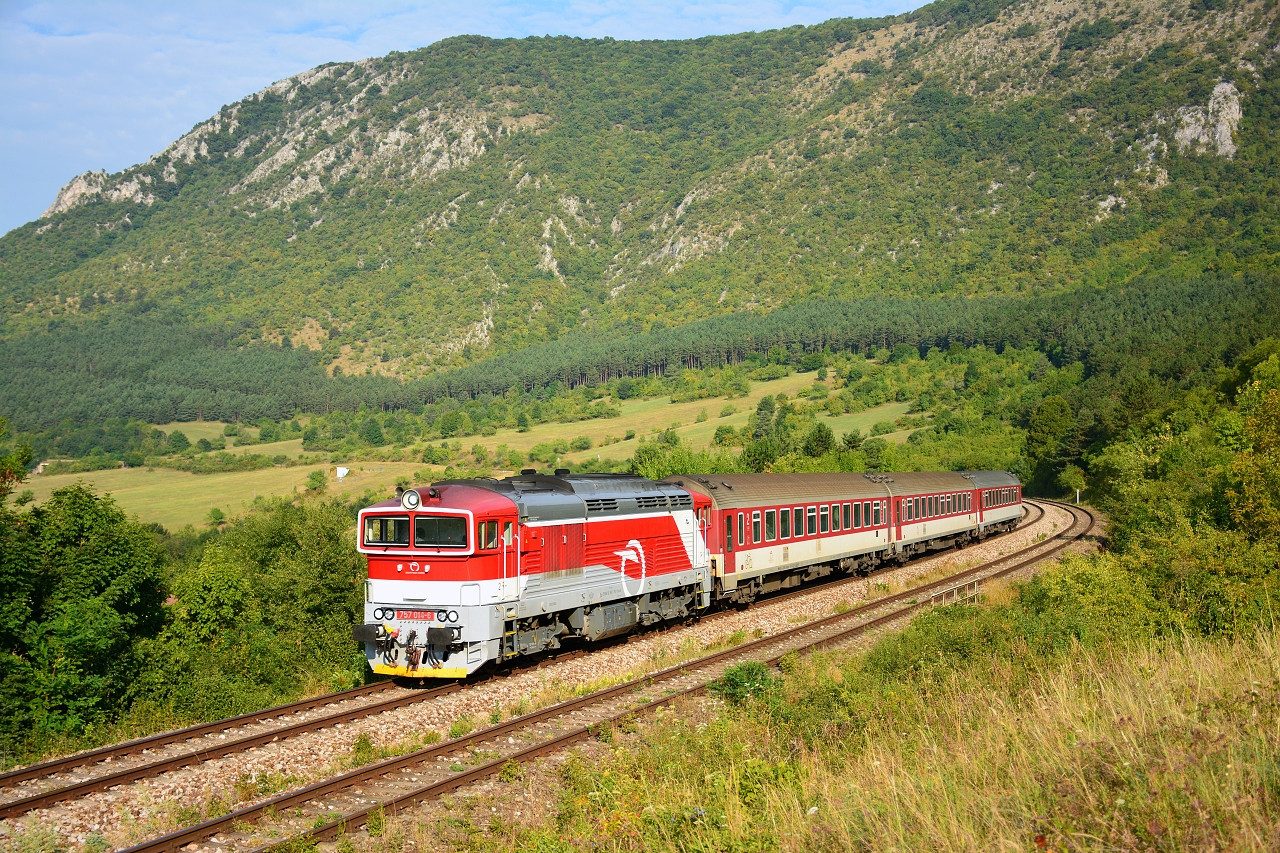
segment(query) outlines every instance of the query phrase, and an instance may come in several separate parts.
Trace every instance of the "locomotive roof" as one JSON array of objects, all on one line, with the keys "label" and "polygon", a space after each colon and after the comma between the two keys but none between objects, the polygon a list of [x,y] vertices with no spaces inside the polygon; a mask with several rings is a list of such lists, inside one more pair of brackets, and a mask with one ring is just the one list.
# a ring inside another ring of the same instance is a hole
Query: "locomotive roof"
[{"label": "locomotive roof", "polygon": [[630,475],[589,474],[554,476],[539,474],[523,474],[500,480],[479,479],[443,481],[434,485],[443,487],[463,485],[487,490],[502,495],[516,504],[522,521],[572,521],[595,517],[623,515],[692,507],[692,499],[683,489]]},{"label": "locomotive roof", "polygon": [[710,496],[715,506],[722,509],[752,506],[831,502],[909,494],[926,494],[1018,484],[1017,479],[1005,472],[905,472],[880,474],[840,473],[735,474],[709,475],[673,475],[662,482],[697,491]]}]

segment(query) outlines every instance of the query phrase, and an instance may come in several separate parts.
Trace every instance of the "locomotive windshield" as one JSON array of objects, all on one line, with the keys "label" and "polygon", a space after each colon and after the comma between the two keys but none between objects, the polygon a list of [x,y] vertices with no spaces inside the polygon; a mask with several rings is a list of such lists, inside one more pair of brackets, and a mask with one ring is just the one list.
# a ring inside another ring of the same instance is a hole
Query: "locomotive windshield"
[{"label": "locomotive windshield", "polygon": [[416,547],[435,548],[465,548],[467,544],[467,520],[460,516],[431,516],[417,515],[414,520],[414,542]]},{"label": "locomotive windshield", "polygon": [[408,546],[410,525],[408,516],[370,516],[365,518],[364,537],[364,545],[369,546],[389,546],[393,545]]}]

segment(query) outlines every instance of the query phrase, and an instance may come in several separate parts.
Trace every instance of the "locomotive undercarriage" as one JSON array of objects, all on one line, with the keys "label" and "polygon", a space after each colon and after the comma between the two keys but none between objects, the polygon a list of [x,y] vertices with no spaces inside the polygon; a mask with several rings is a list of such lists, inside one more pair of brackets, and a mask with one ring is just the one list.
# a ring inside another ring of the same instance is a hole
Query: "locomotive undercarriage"
[{"label": "locomotive undercarriage", "polygon": [[579,638],[592,642],[628,633],[636,627],[686,619],[696,611],[696,602],[702,593],[698,587],[688,586],[648,593],[631,599],[537,615],[505,621],[501,645],[500,658],[504,659],[558,649],[564,639]]}]

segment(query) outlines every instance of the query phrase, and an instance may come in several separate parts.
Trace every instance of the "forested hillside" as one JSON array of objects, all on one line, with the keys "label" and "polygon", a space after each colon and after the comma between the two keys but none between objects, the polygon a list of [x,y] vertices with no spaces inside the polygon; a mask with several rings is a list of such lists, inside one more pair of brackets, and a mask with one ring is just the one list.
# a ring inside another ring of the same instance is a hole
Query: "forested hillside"
[{"label": "forested hillside", "polygon": [[1037,2],[936,3],[910,15],[675,42],[458,37],[407,54],[319,67],[227,106],[148,162],[119,174],[76,178],[45,217],[0,237],[0,407],[20,430],[85,419],[254,419],[368,406],[415,409],[436,399],[605,380],[684,366],[724,364],[775,347],[945,345],[951,340],[1044,348],[1100,346],[1095,328],[1161,327],[1145,307],[1158,303],[1180,327],[1204,331],[1218,359],[1229,336],[1239,349],[1275,316],[1280,102],[1275,1]]}]

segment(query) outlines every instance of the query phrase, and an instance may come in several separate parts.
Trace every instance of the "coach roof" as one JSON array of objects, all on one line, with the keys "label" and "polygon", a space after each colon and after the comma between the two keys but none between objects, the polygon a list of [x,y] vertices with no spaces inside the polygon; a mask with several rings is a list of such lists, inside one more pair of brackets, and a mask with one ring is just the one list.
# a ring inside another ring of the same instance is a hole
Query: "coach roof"
[{"label": "coach roof", "polygon": [[661,482],[709,495],[718,509],[774,505],[839,502],[849,500],[873,499],[894,496],[966,491],[976,488],[1016,485],[1018,480],[1005,472],[906,472],[902,473],[833,473],[674,475]]}]

